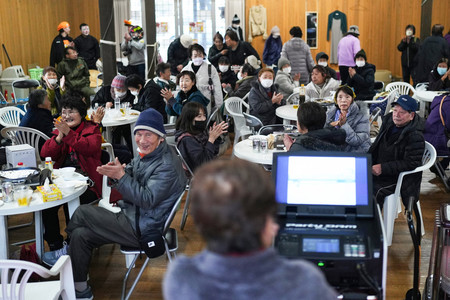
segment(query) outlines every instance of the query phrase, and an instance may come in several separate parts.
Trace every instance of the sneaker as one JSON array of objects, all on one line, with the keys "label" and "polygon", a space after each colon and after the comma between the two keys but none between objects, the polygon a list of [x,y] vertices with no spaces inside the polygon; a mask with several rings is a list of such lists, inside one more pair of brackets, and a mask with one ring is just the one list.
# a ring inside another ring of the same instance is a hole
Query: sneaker
[{"label": "sneaker", "polygon": [[76,290],[76,299],[79,300],[92,300],[94,298],[92,292],[91,288],[89,285],[84,291],[80,291],[82,292]]},{"label": "sneaker", "polygon": [[46,264],[47,266],[52,267],[61,256],[66,255],[67,255],[68,247],[70,247],[64,242],[62,248],[54,251],[45,252],[43,255],[42,260],[42,262]]}]

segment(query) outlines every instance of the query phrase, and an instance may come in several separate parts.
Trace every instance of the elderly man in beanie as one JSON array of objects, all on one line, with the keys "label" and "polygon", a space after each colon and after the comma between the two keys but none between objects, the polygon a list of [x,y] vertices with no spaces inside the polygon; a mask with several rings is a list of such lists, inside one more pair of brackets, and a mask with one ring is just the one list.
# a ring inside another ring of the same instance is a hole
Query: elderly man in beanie
[{"label": "elderly man in beanie", "polygon": [[99,173],[108,177],[122,197],[118,204],[121,209],[119,213],[114,213],[101,207],[86,205],[81,206],[76,210],[69,223],[66,230],[70,238],[70,244],[57,251],[53,251],[54,263],[62,255],[69,254],[72,262],[77,299],[93,299],[91,288],[87,285],[87,277],[92,250],[104,244],[116,243],[128,247],[139,248],[142,241],[153,232],[162,232],[164,224],[176,200],[184,190],[186,180],[182,166],[165,141],[165,132],[162,115],[152,108],[141,113],[136,123],[134,131],[135,139],[139,149],[139,156],[126,166],[121,164],[117,158],[112,162],[97,168]]},{"label": "elderly man in beanie", "polygon": [[[372,163],[373,185],[374,195],[378,203],[382,206],[385,197],[395,192],[398,176],[401,172],[410,171],[421,165],[422,157],[425,145],[423,133],[424,125],[423,120],[415,113],[418,107],[416,100],[407,95],[401,95],[397,101],[392,103],[393,111],[384,117],[380,131],[376,139],[368,151],[372,154]],[[422,172],[405,176],[401,190],[401,196],[405,206],[410,196],[414,196],[417,202],[419,195]]]}]

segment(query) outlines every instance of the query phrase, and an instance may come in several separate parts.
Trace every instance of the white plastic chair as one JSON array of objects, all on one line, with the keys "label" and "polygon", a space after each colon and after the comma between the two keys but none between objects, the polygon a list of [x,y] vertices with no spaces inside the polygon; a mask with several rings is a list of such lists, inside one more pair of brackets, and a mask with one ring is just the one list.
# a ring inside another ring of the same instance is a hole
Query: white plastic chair
[{"label": "white plastic chair", "polygon": [[41,161],[39,150],[39,142],[41,138],[44,140],[48,140],[49,138],[47,135],[38,130],[32,128],[26,127],[10,126],[12,127],[6,127],[1,130],[1,135],[6,139],[10,139],[13,145],[28,144],[35,148],[36,160],[39,164]]},{"label": "white plastic chair", "polygon": [[[383,213],[383,221],[386,233],[386,238],[387,244],[389,247],[392,243],[392,239],[395,219],[396,219],[401,211],[401,189],[403,181],[404,176],[415,173],[421,172],[430,168],[435,162],[437,156],[435,148],[429,143],[425,141],[425,148],[424,153],[422,159],[422,165],[411,171],[406,171],[399,174],[398,180],[396,186],[395,193],[388,196],[384,198]],[[421,222],[421,230],[423,236],[425,233],[422,214],[419,199],[417,205]]]},{"label": "white plastic chair", "polygon": [[241,99],[237,97],[231,97],[225,100],[225,108],[228,113],[233,117],[235,133],[234,144],[238,144],[239,138],[252,134],[252,132],[246,124],[245,118],[243,114],[243,105],[248,111],[249,105]]},{"label": "white plastic chair", "polygon": [[289,96],[286,100],[286,104],[288,105],[289,104],[293,104],[293,100],[297,98],[298,100],[300,96],[299,97],[299,92],[295,92],[290,95]]},{"label": "white plastic chair", "polygon": [[6,107],[0,108],[0,124],[5,127],[19,126],[21,119],[25,114],[25,112],[21,109],[13,106],[10,106]]},{"label": "white plastic chair", "polygon": [[[140,249],[132,249],[127,247],[121,246],[120,250],[123,255],[125,253],[126,263],[128,270],[123,281],[121,300],[127,300],[129,299],[145,269],[148,264],[150,259],[145,253],[140,251]],[[178,244],[177,233],[175,229],[170,227],[184,195],[185,191],[183,191],[178,198],[174,204],[168,217],[164,225],[164,228],[162,234],[163,239],[165,248],[165,252],[169,261],[172,262],[172,259],[176,257],[176,252],[178,248]],[[128,293],[126,293],[126,289],[127,283],[130,273],[134,266],[137,259],[141,254],[145,255],[146,259],[141,268],[139,272]]]},{"label": "white plastic chair", "polygon": [[410,93],[411,92],[413,96],[416,92],[414,88],[411,84],[404,82],[391,82],[393,83],[389,83],[386,87],[385,90],[391,92],[395,90],[397,90],[400,96],[401,95],[409,95]]},{"label": "white plastic chair", "polygon": [[[65,255],[60,257],[54,266],[49,270],[39,265],[27,261],[15,260],[0,260],[1,278],[0,299],[9,300],[30,300],[49,299],[58,300],[60,296],[65,300],[71,300],[76,298],[73,278],[71,261],[69,255]],[[59,280],[30,283],[28,281],[33,272],[44,278],[48,278],[52,276],[59,276]],[[21,271],[25,271],[22,279],[18,279]],[[12,271],[11,279],[9,281],[9,272]]]}]

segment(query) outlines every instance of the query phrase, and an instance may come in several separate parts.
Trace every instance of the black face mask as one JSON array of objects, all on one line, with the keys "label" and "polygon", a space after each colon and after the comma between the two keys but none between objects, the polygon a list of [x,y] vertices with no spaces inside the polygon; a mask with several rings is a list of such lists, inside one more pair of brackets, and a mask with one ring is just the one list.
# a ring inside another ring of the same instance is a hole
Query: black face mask
[{"label": "black face mask", "polygon": [[207,121],[205,120],[203,121],[194,121],[194,126],[193,124],[194,129],[198,130],[198,131],[202,132],[206,129]]}]

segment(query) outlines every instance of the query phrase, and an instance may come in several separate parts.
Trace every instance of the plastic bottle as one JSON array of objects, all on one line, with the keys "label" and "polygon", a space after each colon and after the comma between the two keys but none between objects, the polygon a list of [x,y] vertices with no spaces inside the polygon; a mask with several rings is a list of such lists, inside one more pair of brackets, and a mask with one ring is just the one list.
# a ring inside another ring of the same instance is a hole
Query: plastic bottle
[{"label": "plastic bottle", "polygon": [[115,110],[120,110],[120,100],[117,96],[117,98],[115,98],[115,101],[114,106]]},{"label": "plastic bottle", "polygon": [[45,168],[51,170],[49,171],[53,172],[53,165],[52,158],[50,157],[46,157],[45,160]]},{"label": "plastic bottle", "polygon": [[301,86],[299,90],[299,102],[300,104],[304,103],[306,99],[305,96],[306,98],[306,93],[304,84],[301,84]]}]

